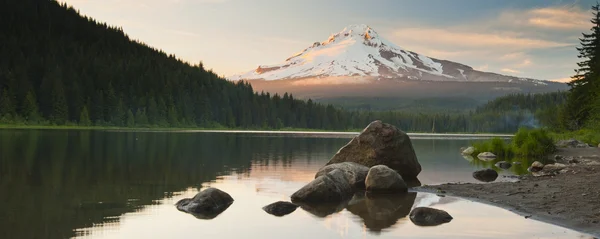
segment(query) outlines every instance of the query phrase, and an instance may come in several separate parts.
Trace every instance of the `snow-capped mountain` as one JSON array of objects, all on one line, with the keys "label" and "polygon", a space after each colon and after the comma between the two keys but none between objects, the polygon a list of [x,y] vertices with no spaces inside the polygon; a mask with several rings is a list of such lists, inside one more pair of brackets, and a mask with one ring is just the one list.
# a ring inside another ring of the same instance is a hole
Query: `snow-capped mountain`
[{"label": "snow-capped mountain", "polygon": [[440,81],[530,83],[534,85],[545,85],[547,82],[530,79],[507,76],[498,74],[478,71],[466,65],[445,60],[441,60],[425,56],[402,48],[382,38],[377,32],[367,25],[350,25],[338,33],[331,35],[326,41],[316,42],[311,46],[285,60],[285,62],[275,65],[262,65],[253,71],[228,77],[231,80],[267,80],[265,81],[333,77],[349,83],[354,82],[353,79],[363,79],[367,78],[375,80],[390,79],[396,79],[414,81]]}]

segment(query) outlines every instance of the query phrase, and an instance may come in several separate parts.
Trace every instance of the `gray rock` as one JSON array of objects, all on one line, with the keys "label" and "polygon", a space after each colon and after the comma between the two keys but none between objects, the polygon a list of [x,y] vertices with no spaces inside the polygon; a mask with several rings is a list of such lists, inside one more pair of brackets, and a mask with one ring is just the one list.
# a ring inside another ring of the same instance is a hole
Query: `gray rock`
[{"label": "gray rock", "polygon": [[392,169],[384,165],[377,165],[370,168],[365,181],[366,189],[368,192],[379,193],[396,193],[407,192],[408,188],[401,175]]},{"label": "gray rock", "polygon": [[491,169],[482,169],[484,170],[480,170],[473,172],[473,177],[478,180],[480,181],[487,182],[491,182],[496,180],[498,176],[498,174],[495,170]]},{"label": "gray rock", "polygon": [[562,170],[566,168],[567,166],[563,164],[557,163],[553,164],[550,164],[544,165],[542,171],[547,172],[557,172]]},{"label": "gray rock", "polygon": [[476,156],[480,159],[486,161],[484,160],[489,160],[496,159],[497,157],[496,155],[490,152],[483,152],[479,154]]},{"label": "gray rock", "polygon": [[280,217],[294,212],[297,208],[299,206],[292,203],[283,201],[279,201],[274,203],[273,203],[263,207],[262,209],[266,212],[272,215],[274,215]]},{"label": "gray rock", "polygon": [[343,201],[352,197],[353,189],[347,180],[343,170],[336,169],[315,179],[291,195],[292,202],[296,203],[297,202],[336,202]]},{"label": "gray rock", "polygon": [[578,140],[574,139],[570,139],[566,140],[561,140],[556,143],[556,147],[563,148],[588,148],[592,147],[588,144]]},{"label": "gray rock", "polygon": [[600,144],[598,144],[598,148],[600,148]]},{"label": "gray rock", "polygon": [[462,154],[465,155],[472,155],[475,151],[476,149],[473,147],[471,146],[467,148],[462,151]]},{"label": "gray rock", "polygon": [[234,201],[232,197],[227,193],[215,188],[209,188],[202,191],[197,194],[192,198],[188,198],[180,200],[176,204],[177,209],[181,211],[189,213],[200,219],[213,219],[228,208]]},{"label": "gray rock", "polygon": [[437,209],[425,207],[417,207],[411,211],[409,218],[415,225],[420,226],[434,226],[450,222],[453,218],[445,211]]},{"label": "gray rock", "polygon": [[512,164],[509,162],[504,161],[500,161],[495,164],[496,167],[504,169],[508,169],[512,167]]},{"label": "gray rock", "polygon": [[350,185],[357,189],[365,189],[365,181],[369,168],[363,165],[357,163],[351,162],[342,162],[344,163],[339,163],[327,165],[320,169],[315,176],[315,179],[334,170],[337,169],[341,170],[344,174],[346,178]]},{"label": "gray rock", "polygon": [[421,172],[421,166],[418,161],[411,141],[408,135],[394,126],[380,121],[374,121],[367,126],[360,134],[354,138],[337,152],[327,164],[327,165],[344,162],[353,162],[370,167],[377,165],[385,165],[397,171],[404,179],[409,180],[416,179],[417,175]]}]

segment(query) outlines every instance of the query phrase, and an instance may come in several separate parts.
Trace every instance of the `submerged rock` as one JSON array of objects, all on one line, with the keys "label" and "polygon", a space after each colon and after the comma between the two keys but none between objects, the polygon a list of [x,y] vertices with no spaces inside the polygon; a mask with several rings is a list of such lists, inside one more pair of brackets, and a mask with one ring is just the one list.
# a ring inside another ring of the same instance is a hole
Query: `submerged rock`
[{"label": "submerged rock", "polygon": [[337,169],[341,170],[344,174],[348,182],[352,186],[357,189],[365,189],[365,180],[367,175],[369,171],[369,168],[363,165],[357,163],[351,162],[342,162],[344,163],[339,163],[327,165],[320,169],[315,176],[315,179],[334,170]]},{"label": "submerged rock", "polygon": [[406,180],[416,179],[417,175],[421,172],[421,166],[418,161],[412,144],[408,135],[394,126],[389,124],[383,123],[379,120],[371,123],[357,136],[337,152],[327,164],[327,165],[344,162],[353,162],[370,167],[377,165],[385,165],[396,171]]},{"label": "submerged rock", "polygon": [[476,156],[480,159],[485,161],[490,160],[496,159],[497,156],[494,154],[490,152],[483,152],[479,154]]},{"label": "submerged rock", "polygon": [[266,212],[272,215],[278,216],[280,217],[294,212],[297,208],[299,206],[292,203],[283,201],[279,201],[274,203],[273,203],[263,207],[262,209]]},{"label": "submerged rock", "polygon": [[335,170],[318,177],[291,195],[292,202],[336,202],[343,201],[350,198],[353,193],[353,188],[349,183],[343,171],[339,169],[335,169]]},{"label": "submerged rock", "polygon": [[191,214],[200,219],[213,219],[228,208],[234,201],[232,197],[227,193],[215,188],[209,188],[202,191],[197,194],[192,198],[188,198],[180,200],[176,204],[177,209]]},{"label": "submerged rock", "polygon": [[496,180],[498,176],[498,174],[495,170],[491,169],[482,169],[484,170],[480,170],[473,172],[473,177],[478,180],[480,181],[487,182],[491,182]]},{"label": "submerged rock", "polygon": [[504,169],[508,169],[512,167],[512,164],[509,162],[504,161],[500,161],[495,164],[496,167]]},{"label": "submerged rock", "polygon": [[396,193],[407,192],[408,188],[407,185],[401,176],[401,175],[392,169],[384,165],[377,165],[370,168],[365,181],[366,189],[368,192],[379,193]]},{"label": "submerged rock", "polygon": [[471,146],[467,148],[462,151],[462,154],[465,155],[472,155],[475,151],[476,149],[472,146]]},{"label": "submerged rock", "polygon": [[425,207],[418,207],[413,209],[409,217],[414,224],[418,226],[434,226],[449,222],[454,218],[445,211],[437,209]]}]

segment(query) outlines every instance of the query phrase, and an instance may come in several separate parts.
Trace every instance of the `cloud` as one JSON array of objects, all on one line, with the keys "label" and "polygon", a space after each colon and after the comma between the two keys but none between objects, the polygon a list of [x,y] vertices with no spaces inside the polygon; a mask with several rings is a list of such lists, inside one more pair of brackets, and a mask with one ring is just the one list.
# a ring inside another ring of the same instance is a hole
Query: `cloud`
[{"label": "cloud", "polygon": [[561,29],[587,29],[591,26],[589,20],[591,16],[588,11],[584,11],[577,7],[573,6],[561,6],[557,7],[540,8],[531,10],[527,12],[528,17],[529,17],[527,22],[531,25],[544,28]]},{"label": "cloud", "polygon": [[569,77],[564,77],[566,78],[551,79],[550,81],[560,82],[567,83],[571,81],[573,79]]},{"label": "cloud", "polygon": [[404,28],[395,31],[394,36],[401,41],[419,42],[423,45],[452,46],[464,47],[473,49],[474,48],[484,49],[489,48],[499,48],[503,47],[514,50],[533,49],[538,49],[571,46],[571,43],[560,42],[533,38],[513,36],[510,34],[499,34],[479,32],[456,31],[444,29],[432,28]]}]

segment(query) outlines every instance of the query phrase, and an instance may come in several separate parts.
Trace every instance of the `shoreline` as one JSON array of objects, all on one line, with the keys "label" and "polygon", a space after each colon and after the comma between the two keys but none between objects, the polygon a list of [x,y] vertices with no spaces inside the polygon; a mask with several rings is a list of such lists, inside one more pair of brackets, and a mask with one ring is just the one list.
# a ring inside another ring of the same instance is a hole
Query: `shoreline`
[{"label": "shoreline", "polygon": [[582,161],[576,164],[570,164],[564,172],[554,176],[547,176],[535,177],[531,175],[521,176],[518,182],[468,183],[449,183],[437,185],[430,185],[414,188],[415,191],[433,193],[462,198],[473,201],[503,208],[524,217],[567,228],[596,237],[600,237],[600,148],[590,148],[588,149],[561,149],[555,154],[565,156],[574,157]]},{"label": "shoreline", "polygon": [[[166,127],[129,127],[107,126],[79,126],[75,125],[71,126],[67,126],[63,125],[59,126],[31,125],[0,125],[0,130],[12,129],[19,130],[87,130],[110,131],[131,131],[154,132],[188,132],[192,133],[196,132],[203,133],[238,133],[261,134],[299,134],[304,133],[328,135],[359,135],[361,130],[337,131],[333,131],[314,129],[288,128],[276,129],[243,129],[221,128],[208,128]],[[504,138],[511,138],[515,134],[497,133],[463,133],[459,132],[437,133],[411,132],[407,132],[408,136],[423,137],[456,137],[460,138],[471,137],[474,139],[483,138],[499,137]]]}]

